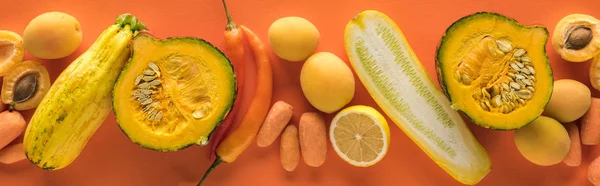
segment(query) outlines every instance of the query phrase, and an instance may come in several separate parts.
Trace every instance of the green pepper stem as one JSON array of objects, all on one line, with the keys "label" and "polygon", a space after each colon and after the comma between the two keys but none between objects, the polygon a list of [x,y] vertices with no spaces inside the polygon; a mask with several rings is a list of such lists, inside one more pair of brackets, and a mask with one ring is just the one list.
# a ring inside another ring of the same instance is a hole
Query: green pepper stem
[{"label": "green pepper stem", "polygon": [[226,4],[225,0],[222,0],[222,1],[225,11],[227,19],[227,23],[226,30],[230,30],[238,28],[237,27],[237,25],[233,22],[227,7]]},{"label": "green pepper stem", "polygon": [[200,186],[205,180],[212,171],[215,168],[221,163],[223,162],[219,156],[217,156],[215,160],[205,173],[200,181],[197,185],[198,186]]}]

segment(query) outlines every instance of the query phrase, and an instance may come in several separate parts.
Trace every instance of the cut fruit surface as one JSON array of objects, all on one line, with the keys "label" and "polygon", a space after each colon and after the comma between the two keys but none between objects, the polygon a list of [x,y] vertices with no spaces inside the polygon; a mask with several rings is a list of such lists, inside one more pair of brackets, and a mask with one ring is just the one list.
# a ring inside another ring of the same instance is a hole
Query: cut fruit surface
[{"label": "cut fruit surface", "polygon": [[236,95],[236,84],[234,71],[228,59],[216,47],[201,39],[189,37],[158,39],[147,33],[139,33],[132,41],[132,56],[119,77],[114,89],[113,102],[116,118],[121,129],[132,141],[141,146],[150,149],[160,151],[176,151],[187,147],[193,144],[206,145],[212,132],[222,121],[230,111]]},{"label": "cut fruit surface", "polygon": [[330,126],[329,134],[330,140],[335,151],[341,158],[352,165],[359,167],[367,167],[375,164],[381,160],[387,153],[390,141],[390,136],[388,124],[384,117],[378,111],[371,107],[358,105],[347,108],[339,112],[333,119]]},{"label": "cut fruit surface", "polygon": [[12,71],[12,66],[19,62],[23,59],[24,55],[24,49],[23,40],[21,36],[11,31],[4,30],[0,30],[0,77],[6,75],[11,69]]},{"label": "cut fruit surface", "polygon": [[438,81],[451,102],[452,108],[461,111],[475,123],[482,127],[501,130],[511,130],[519,128],[531,122],[541,115],[552,93],[553,81],[553,74],[545,50],[548,32],[544,26],[527,26],[520,24],[515,20],[499,14],[488,12],[481,12],[460,18],[449,27],[442,38],[436,54],[436,65]]},{"label": "cut fruit surface", "polygon": [[477,183],[491,171],[490,159],[486,151],[474,137],[458,113],[450,107],[450,102],[436,86],[411,48],[403,34],[396,24],[383,13],[368,9],[353,18],[348,24],[345,31],[345,47],[351,64],[362,83],[375,101],[397,126],[401,129],[435,162],[459,182],[472,185]]}]

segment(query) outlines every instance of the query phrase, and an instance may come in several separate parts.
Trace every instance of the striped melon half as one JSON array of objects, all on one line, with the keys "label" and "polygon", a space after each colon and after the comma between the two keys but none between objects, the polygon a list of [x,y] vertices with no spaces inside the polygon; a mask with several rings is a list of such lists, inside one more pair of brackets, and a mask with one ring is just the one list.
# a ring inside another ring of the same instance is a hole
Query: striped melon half
[{"label": "striped melon half", "polygon": [[488,174],[491,169],[491,163],[487,152],[474,137],[458,113],[450,107],[450,103],[441,91],[429,76],[409,45],[400,29],[391,19],[381,12],[371,10],[367,10],[354,17],[348,24],[345,31],[345,47],[351,64],[362,83],[376,102],[401,130],[409,136],[428,156],[455,179],[461,183],[471,185],[477,183]]}]

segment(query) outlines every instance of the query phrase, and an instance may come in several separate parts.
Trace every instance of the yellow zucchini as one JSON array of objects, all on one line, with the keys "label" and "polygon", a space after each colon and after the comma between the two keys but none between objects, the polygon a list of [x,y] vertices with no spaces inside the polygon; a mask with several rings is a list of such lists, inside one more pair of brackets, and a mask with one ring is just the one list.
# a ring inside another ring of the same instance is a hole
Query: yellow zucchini
[{"label": "yellow zucchini", "polygon": [[130,55],[129,43],[133,36],[139,31],[146,29],[144,25],[130,14],[123,14],[118,17],[115,23],[106,29],[97,39],[88,50],[81,55],[62,72],[51,87],[35,112],[26,130],[24,138],[24,148],[27,158],[38,167],[49,170],[56,170],[66,167],[75,160],[91,137],[103,122],[111,110],[111,95],[115,81]]},{"label": "yellow zucchini", "polygon": [[477,183],[491,171],[491,162],[486,151],[474,137],[458,113],[451,108],[449,100],[445,97],[441,90],[437,88],[414,53],[400,29],[389,17],[382,13],[372,10],[368,10],[357,15],[348,24],[345,31],[345,47],[351,64],[362,83],[376,102],[397,126],[409,137],[435,162],[455,179],[464,184],[472,185]]}]

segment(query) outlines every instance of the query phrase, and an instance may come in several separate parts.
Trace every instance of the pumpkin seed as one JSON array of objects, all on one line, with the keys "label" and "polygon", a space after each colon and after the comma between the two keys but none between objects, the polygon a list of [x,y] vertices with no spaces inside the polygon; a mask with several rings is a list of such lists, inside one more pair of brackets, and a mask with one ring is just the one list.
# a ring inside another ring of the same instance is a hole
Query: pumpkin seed
[{"label": "pumpkin seed", "polygon": [[161,84],[160,80],[156,79],[149,83],[151,86],[157,86]]},{"label": "pumpkin seed", "polygon": [[522,58],[521,56],[521,61],[524,62],[531,62],[531,58],[527,56],[523,56]]},{"label": "pumpkin seed", "polygon": [[152,70],[145,70],[144,73],[144,75],[151,76],[155,75],[155,72]]},{"label": "pumpkin seed", "polygon": [[524,78],[526,77],[520,74],[515,74],[515,78],[518,80],[522,79],[526,79]]},{"label": "pumpkin seed", "polygon": [[490,99],[491,95],[484,89],[486,88],[482,88],[481,91],[482,94],[484,98],[489,99]]},{"label": "pumpkin seed", "polygon": [[139,97],[137,98],[138,102],[142,103],[146,101],[148,98],[144,97]]},{"label": "pumpkin seed", "polygon": [[154,71],[155,71],[155,72],[159,70],[158,66],[152,62],[148,62],[148,66]]},{"label": "pumpkin seed", "polygon": [[530,80],[526,79],[522,79],[521,81],[527,85],[532,85],[532,82]]},{"label": "pumpkin seed", "polygon": [[494,46],[488,45],[488,49],[491,55],[492,54],[494,57],[496,54],[495,49],[492,47]]},{"label": "pumpkin seed", "polygon": [[498,107],[502,104],[501,97],[502,96],[499,95],[495,96],[492,100],[492,106],[497,107]]},{"label": "pumpkin seed", "polygon": [[484,110],[486,111],[490,111],[490,109],[486,106],[484,102],[480,102],[480,107]]},{"label": "pumpkin seed", "polygon": [[490,93],[492,97],[497,95],[500,94],[500,89],[496,84],[494,87],[493,85],[490,91]]},{"label": "pumpkin seed", "polygon": [[157,121],[161,119],[163,114],[163,112],[161,111],[157,113],[155,117],[155,121],[156,119]]},{"label": "pumpkin seed", "polygon": [[506,83],[502,83],[501,86],[502,86],[504,90],[509,90],[510,88],[508,84]]},{"label": "pumpkin seed", "polygon": [[143,79],[145,82],[148,82],[153,80],[157,77],[153,76],[144,76]]},{"label": "pumpkin seed", "polygon": [[156,111],[153,107],[149,113],[148,120],[152,120],[156,117],[153,116],[155,116],[157,111]]},{"label": "pumpkin seed", "polygon": [[149,89],[138,89],[139,92],[144,95],[149,95],[153,93],[153,91]]},{"label": "pumpkin seed", "polygon": [[150,88],[150,84],[148,83],[142,83],[138,85],[138,88],[143,89],[149,89]]},{"label": "pumpkin seed", "polygon": [[135,80],[135,85],[141,84],[140,83],[143,77],[142,75],[138,75]]},{"label": "pumpkin seed", "polygon": [[531,91],[527,90],[520,90],[515,93],[521,98],[527,100],[531,99],[532,95]]},{"label": "pumpkin seed", "polygon": [[149,98],[140,103],[143,105],[147,105],[152,103],[152,100],[153,99]]},{"label": "pumpkin seed", "polygon": [[526,84],[521,81],[517,81],[516,83],[517,83],[522,87],[528,86]]},{"label": "pumpkin seed", "polygon": [[515,74],[511,72],[508,72],[507,75],[512,78],[515,78]]},{"label": "pumpkin seed", "polygon": [[528,88],[531,92],[535,92],[535,90],[533,86],[527,86],[527,90]]},{"label": "pumpkin seed", "polygon": [[473,98],[477,100],[481,99],[482,98],[482,94],[481,91],[475,91],[474,95],[473,93]]},{"label": "pumpkin seed", "polygon": [[511,87],[516,90],[520,90],[521,88],[521,87],[518,83],[512,82],[510,82],[510,87]]},{"label": "pumpkin seed", "polygon": [[522,67],[521,72],[526,75],[532,74],[531,73],[528,68],[523,68]]},{"label": "pumpkin seed", "polygon": [[205,113],[204,109],[200,108],[201,109],[196,109],[192,114],[192,116],[196,119],[200,119],[204,117]]},{"label": "pumpkin seed", "polygon": [[498,47],[502,52],[506,52],[507,53],[511,51],[512,49],[512,45],[510,41],[503,39],[499,39],[501,40],[496,40],[496,44],[497,42]]},{"label": "pumpkin seed", "polygon": [[535,74],[535,71],[533,67],[528,65],[526,68],[532,73],[530,74]]},{"label": "pumpkin seed", "polygon": [[525,100],[523,99],[517,99],[517,100],[520,104],[525,105]]},{"label": "pumpkin seed", "polygon": [[526,53],[527,52],[523,49],[519,49],[515,51],[514,56],[516,57],[520,57]]},{"label": "pumpkin seed", "polygon": [[516,62],[517,66],[520,68],[524,68],[524,64],[520,62]]},{"label": "pumpkin seed", "polygon": [[516,63],[512,62],[511,64],[510,62],[510,66],[516,71],[520,71],[518,70],[520,69]]},{"label": "pumpkin seed", "polygon": [[151,105],[146,105],[142,110],[142,112],[146,113],[148,111],[152,108]]},{"label": "pumpkin seed", "polygon": [[461,78],[463,83],[467,85],[470,85],[471,81],[469,75],[466,73],[462,73]]},{"label": "pumpkin seed", "polygon": [[529,79],[534,82],[535,82],[535,77],[533,76],[529,76]]}]

